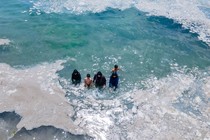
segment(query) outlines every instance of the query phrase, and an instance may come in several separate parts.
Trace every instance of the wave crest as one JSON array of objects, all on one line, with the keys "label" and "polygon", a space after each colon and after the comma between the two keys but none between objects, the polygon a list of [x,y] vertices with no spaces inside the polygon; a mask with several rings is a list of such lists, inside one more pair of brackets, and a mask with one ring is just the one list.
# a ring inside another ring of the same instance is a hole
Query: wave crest
[{"label": "wave crest", "polygon": [[68,12],[76,14],[81,14],[89,12],[98,13],[106,10],[108,7],[122,10],[134,7],[144,12],[148,13],[148,15],[163,16],[174,20],[179,23],[183,25],[183,27],[190,30],[190,31],[199,35],[199,39],[205,42],[210,46],[210,9],[207,7],[210,7],[210,2],[206,0],[199,0],[201,1],[195,0],[185,1],[177,0],[171,1],[173,0],[146,0],[142,1],[138,0],[125,0],[127,1],[119,0],[104,0],[100,1],[94,0],[87,1],[83,0],[39,0],[33,3],[33,8],[29,9],[38,9],[46,13],[64,13]]}]

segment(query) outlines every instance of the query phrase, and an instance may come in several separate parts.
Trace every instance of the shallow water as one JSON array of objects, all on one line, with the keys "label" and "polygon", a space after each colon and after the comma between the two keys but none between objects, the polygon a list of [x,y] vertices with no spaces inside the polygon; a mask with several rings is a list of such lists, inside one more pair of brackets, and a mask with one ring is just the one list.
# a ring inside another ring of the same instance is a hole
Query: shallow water
[{"label": "shallow water", "polygon": [[[1,97],[5,93],[11,94],[15,92],[15,88],[18,83],[15,79],[24,80],[23,72],[9,79],[11,73],[25,70],[35,77],[36,73],[32,69],[38,65],[44,68],[42,74],[50,76],[37,78],[39,83],[46,80],[46,85],[42,82],[40,86],[50,93],[54,90],[51,85],[56,86],[58,81],[71,105],[75,110],[72,119],[76,125],[83,129],[89,136],[75,136],[60,129],[45,126],[28,131],[29,130],[22,129],[13,135],[12,140],[25,139],[91,139],[90,137],[101,140],[110,139],[204,139],[210,138],[209,130],[210,114],[209,71],[210,62],[209,35],[210,20],[209,15],[209,2],[204,0],[180,3],[179,1],[125,1],[101,1],[99,6],[94,0],[88,2],[64,0],[55,0],[51,1],[39,0],[30,1],[22,0],[0,1],[4,7],[0,9],[0,63],[7,63],[16,69],[15,71],[1,72],[1,86],[2,90]],[[102,91],[93,88],[89,90],[85,89],[82,84],[76,87],[71,85],[70,80],[71,72],[75,69],[79,70],[83,79],[88,72],[93,76],[99,70],[106,76],[108,85],[110,72],[115,64],[119,64],[120,85],[117,91],[111,91],[107,88]],[[12,122],[8,121],[7,125],[1,124],[4,131],[8,126],[10,130],[1,132],[5,139],[9,139],[19,121]],[[51,67],[42,62],[53,63],[57,60],[65,60],[60,71],[60,64],[56,64]],[[4,85],[6,79],[15,85]],[[2,64],[1,69],[7,69]],[[51,68],[57,73],[53,73],[50,69]],[[190,8],[185,11],[187,5]],[[46,68],[49,67],[49,73]]]}]

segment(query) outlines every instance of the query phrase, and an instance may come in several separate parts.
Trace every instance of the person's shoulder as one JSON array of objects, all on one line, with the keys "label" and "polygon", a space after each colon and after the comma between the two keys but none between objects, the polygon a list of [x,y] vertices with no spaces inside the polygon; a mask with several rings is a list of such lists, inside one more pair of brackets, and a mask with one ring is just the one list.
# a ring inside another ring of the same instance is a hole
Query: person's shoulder
[{"label": "person's shoulder", "polygon": [[113,68],[112,71],[112,72],[116,72],[116,71],[120,70],[120,68],[116,68],[118,69]]}]

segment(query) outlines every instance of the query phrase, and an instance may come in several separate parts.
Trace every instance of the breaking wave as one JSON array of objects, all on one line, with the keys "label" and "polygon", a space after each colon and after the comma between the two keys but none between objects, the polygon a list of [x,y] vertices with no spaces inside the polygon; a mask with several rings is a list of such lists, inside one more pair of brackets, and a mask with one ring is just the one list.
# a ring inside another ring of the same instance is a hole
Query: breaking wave
[{"label": "breaking wave", "polygon": [[180,23],[185,28],[190,30],[190,31],[199,35],[198,38],[203,41],[210,45],[210,2],[207,0],[192,0],[188,1],[174,0],[146,0],[142,1],[138,0],[104,0],[100,1],[94,0],[87,1],[83,0],[38,0],[33,2],[33,6],[30,10],[30,12],[36,11],[38,15],[42,12],[49,13],[68,13],[81,14],[89,12],[93,13],[97,13],[105,11],[109,8],[114,8],[122,10],[134,7],[144,12],[148,13],[148,15],[163,16],[172,19],[176,22]]}]

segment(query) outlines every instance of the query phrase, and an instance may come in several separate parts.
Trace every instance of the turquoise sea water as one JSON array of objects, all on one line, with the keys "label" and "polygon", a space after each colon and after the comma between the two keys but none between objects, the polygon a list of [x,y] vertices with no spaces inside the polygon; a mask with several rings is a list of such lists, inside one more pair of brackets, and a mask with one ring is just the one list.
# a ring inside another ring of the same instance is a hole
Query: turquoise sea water
[{"label": "turquoise sea water", "polygon": [[[108,81],[111,70],[116,63],[122,69],[119,71],[120,77],[120,87],[115,96],[104,95],[102,99],[111,98],[116,98],[128,92],[132,92],[135,89],[143,89],[147,87],[144,82],[151,78],[158,79],[164,78],[172,74],[180,72],[185,75],[191,74],[198,78],[209,76],[210,56],[210,52],[208,39],[209,35],[205,35],[205,39],[201,40],[199,32],[193,34],[190,27],[185,29],[182,23],[163,15],[148,15],[149,11],[138,9],[137,6],[131,6],[125,9],[117,7],[107,6],[105,10],[103,9],[98,12],[87,10],[80,12],[67,9],[73,5],[67,7],[63,5],[71,1],[45,1],[9,0],[2,0],[0,3],[0,39],[8,39],[11,41],[9,45],[4,44],[0,46],[0,63],[6,63],[16,68],[29,67],[45,62],[53,62],[59,59],[68,61],[64,65],[64,70],[58,71],[59,76],[69,81],[71,73],[74,69],[79,69],[83,79],[88,72],[92,76],[99,70],[105,75]],[[191,110],[190,112],[196,112],[188,106],[191,104],[186,104],[178,99],[174,106],[177,109],[184,112]],[[195,95],[199,94],[201,98],[208,98],[202,92],[197,85]],[[201,8],[209,21],[209,6]],[[71,98],[74,91],[71,91],[71,85],[64,85],[68,87],[68,97]],[[209,100],[203,103],[206,108],[209,108]],[[54,10],[55,7],[60,7],[59,11]],[[25,135],[25,139],[30,139],[30,136]],[[49,7],[53,2],[55,6]],[[75,96],[80,100],[81,96]],[[191,90],[196,86],[192,85]],[[184,95],[183,99],[188,98]],[[38,132],[35,130],[34,134]]]},{"label": "turquoise sea water", "polygon": [[6,8],[1,8],[1,32],[0,34],[1,38],[9,38],[12,42],[9,47],[1,49],[0,61],[14,66],[21,65],[28,66],[44,62],[50,62],[59,59],[71,58],[76,60],[67,62],[68,69],[62,74],[68,78],[70,74],[75,68],[79,70],[84,78],[89,71],[92,75],[100,69],[106,75],[108,75],[114,64],[118,64],[122,69],[122,75],[126,83],[133,83],[138,80],[144,79],[151,75],[159,77],[165,76],[171,72],[170,65],[176,63],[181,67],[186,66],[190,68],[196,67],[202,69],[204,69],[210,65],[209,60],[210,58],[208,45],[198,39],[196,34],[189,33],[189,30],[182,28],[180,24],[175,23],[173,20],[162,17],[147,16],[142,12],[134,8],[130,8],[122,11],[117,9],[113,9],[109,8],[105,11],[98,13],[86,13],[81,15],[77,15],[70,13],[52,13],[48,14],[44,13],[37,14],[37,10],[32,10],[30,14],[27,10],[31,7],[30,3],[18,1],[2,1]]}]

